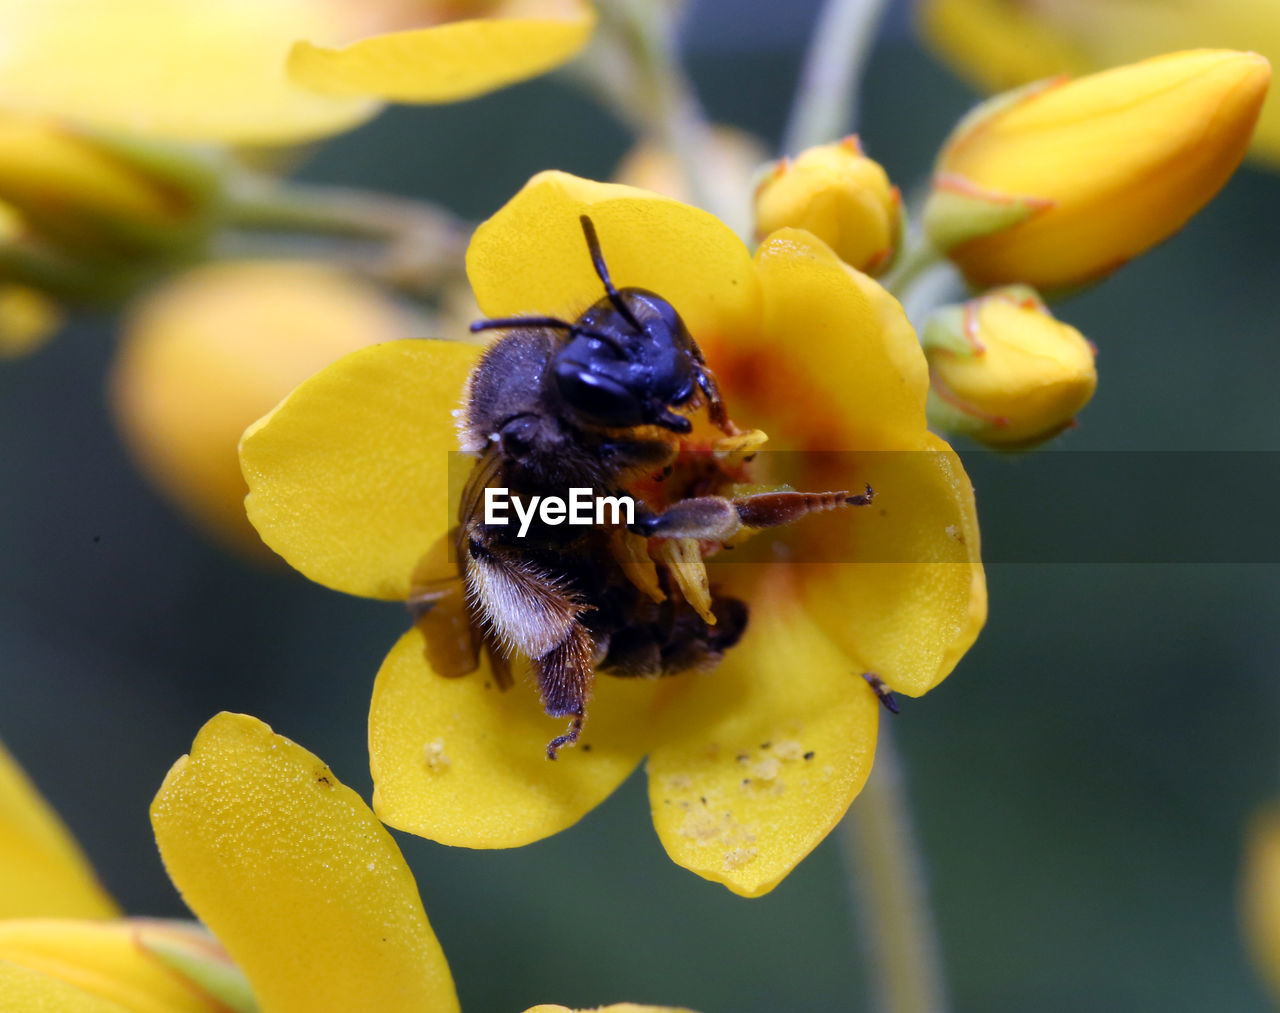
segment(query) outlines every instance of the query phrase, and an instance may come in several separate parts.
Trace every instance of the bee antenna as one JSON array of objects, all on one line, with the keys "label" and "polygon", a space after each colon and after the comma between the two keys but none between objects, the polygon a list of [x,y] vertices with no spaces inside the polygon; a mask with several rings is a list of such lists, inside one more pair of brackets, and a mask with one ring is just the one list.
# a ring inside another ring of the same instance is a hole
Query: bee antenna
[{"label": "bee antenna", "polygon": [[643,327],[612,282],[607,267],[594,225],[589,216],[582,214],[579,219],[588,245],[595,271],[602,282],[609,298],[614,306],[638,333],[643,334]]},{"label": "bee antenna", "polygon": [[625,357],[625,350],[613,337],[603,332],[592,329],[556,317],[523,316],[519,317],[485,319],[473,322],[468,329],[473,333],[489,330],[522,327],[542,327],[563,330],[572,335],[578,334],[598,340],[615,350],[621,357]]}]

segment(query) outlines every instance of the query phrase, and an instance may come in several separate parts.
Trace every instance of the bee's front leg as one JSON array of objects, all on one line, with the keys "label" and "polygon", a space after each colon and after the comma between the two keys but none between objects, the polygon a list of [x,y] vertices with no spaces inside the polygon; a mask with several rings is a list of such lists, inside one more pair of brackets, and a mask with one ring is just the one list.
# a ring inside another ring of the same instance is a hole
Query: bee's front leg
[{"label": "bee's front leg", "polygon": [[791,523],[812,512],[836,509],[841,507],[869,505],[875,495],[869,484],[863,494],[851,494],[846,491],[815,493],[784,491],[756,494],[731,498],[712,496],[696,497],[676,502],[661,512],[654,512],[637,503],[637,518],[629,529],[643,536],[725,542],[744,528],[767,528]]}]

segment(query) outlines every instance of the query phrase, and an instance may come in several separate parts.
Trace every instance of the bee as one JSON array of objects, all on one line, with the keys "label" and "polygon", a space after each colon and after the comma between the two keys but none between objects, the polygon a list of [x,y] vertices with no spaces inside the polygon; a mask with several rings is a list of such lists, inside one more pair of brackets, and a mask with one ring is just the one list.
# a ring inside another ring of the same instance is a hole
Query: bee
[{"label": "bee", "polygon": [[[869,502],[872,494],[772,492],[741,496],[717,495],[738,477],[714,455],[698,455],[698,464],[677,468],[696,413],[703,408],[728,447],[752,443],[731,421],[712,370],[673,304],[652,291],[613,285],[593,222],[584,214],[580,219],[588,253],[605,294],[574,320],[532,315],[476,321],[471,331],[501,330],[503,334],[486,349],[468,379],[457,418],[461,447],[477,458],[462,494],[454,537],[462,572],[467,620],[493,659],[500,684],[510,684],[508,658],[522,656],[530,661],[547,715],[570,718],[569,728],[546,747],[550,760],[581,735],[595,672],[650,677],[712,667],[740,638],[748,621],[747,605],[710,588],[702,561],[703,546],[723,544],[743,530],[791,522],[807,512]],[[665,479],[664,496],[637,499],[632,523],[556,526],[535,518],[521,537],[511,525],[486,524],[482,507],[486,489],[503,487],[516,497],[562,496],[569,487],[589,488],[595,496],[618,496]]]}]

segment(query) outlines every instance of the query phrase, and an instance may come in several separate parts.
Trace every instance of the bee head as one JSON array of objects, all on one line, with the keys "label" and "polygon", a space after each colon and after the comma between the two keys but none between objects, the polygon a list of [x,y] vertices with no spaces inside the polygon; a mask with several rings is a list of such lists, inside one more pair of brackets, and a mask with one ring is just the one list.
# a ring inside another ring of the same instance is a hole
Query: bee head
[{"label": "bee head", "polygon": [[552,359],[552,374],[563,401],[589,421],[614,428],[656,424],[680,434],[692,429],[689,419],[671,410],[689,402],[697,388],[700,352],[672,304],[652,292],[634,288],[615,291],[592,306],[576,321],[579,328]]},{"label": "bee head", "polygon": [[700,350],[673,305],[657,294],[641,288],[617,289],[611,281],[591,218],[582,214],[580,220],[596,272],[607,293],[572,323],[555,317],[530,316],[483,320],[472,324],[471,331],[513,327],[547,327],[567,332],[568,340],[553,354],[550,371],[555,387],[566,406],[589,423],[614,428],[657,425],[677,433],[688,433],[693,426],[689,419],[673,410],[689,402],[699,388],[709,389],[709,381]]}]

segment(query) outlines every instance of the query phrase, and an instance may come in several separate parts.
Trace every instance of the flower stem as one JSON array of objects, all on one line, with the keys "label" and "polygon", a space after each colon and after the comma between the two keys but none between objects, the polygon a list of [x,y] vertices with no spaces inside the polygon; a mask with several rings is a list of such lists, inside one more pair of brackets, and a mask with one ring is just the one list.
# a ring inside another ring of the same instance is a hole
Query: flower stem
[{"label": "flower stem", "polygon": [[889,729],[882,723],[873,773],[839,829],[852,887],[856,893],[866,945],[875,976],[875,1009],[883,1013],[943,1013],[947,1008],[940,953],[927,896],[927,887],[911,824],[900,763]]},{"label": "flower stem", "polygon": [[836,139],[855,128],[861,76],[888,0],[827,0],[815,25],[784,138],[783,153],[793,154],[811,146]]},{"label": "flower stem", "polygon": [[[438,206],[397,196],[326,185],[281,181],[246,173],[235,177],[228,186],[223,219],[229,227],[240,230],[371,241],[378,244],[375,254],[357,260],[363,270],[380,281],[414,293],[429,293],[462,274],[469,227]],[[333,249],[311,245],[311,253],[335,254]],[[345,262],[352,259],[338,254],[329,258]]]},{"label": "flower stem", "polygon": [[908,240],[897,262],[885,277],[881,279],[881,284],[902,302],[911,288],[922,276],[941,261],[941,255],[932,244],[922,236],[917,234]]}]

